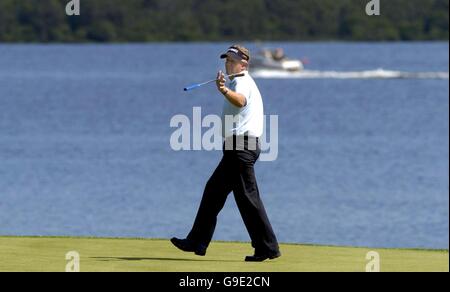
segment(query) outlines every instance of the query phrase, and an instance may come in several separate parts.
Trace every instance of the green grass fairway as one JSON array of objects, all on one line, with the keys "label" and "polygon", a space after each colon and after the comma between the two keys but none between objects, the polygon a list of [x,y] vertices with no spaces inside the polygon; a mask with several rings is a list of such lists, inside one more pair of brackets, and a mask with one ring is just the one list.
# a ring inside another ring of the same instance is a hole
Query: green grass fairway
[{"label": "green grass fairway", "polygon": [[176,249],[169,240],[155,239],[112,239],[90,238],[42,237],[0,237],[0,271],[64,271],[67,263],[65,256],[69,251],[77,251],[80,255],[80,271],[169,271],[244,272],[253,271],[257,272],[338,271],[353,271],[364,272],[367,263],[366,256],[367,252],[373,250],[379,253],[381,271],[449,271],[449,259],[448,250],[424,250],[378,249],[282,244],[281,249],[283,256],[277,259],[260,263],[249,263],[242,261],[246,255],[250,255],[253,251],[249,243],[223,242],[212,242],[205,257],[196,256],[191,253],[185,253]]}]

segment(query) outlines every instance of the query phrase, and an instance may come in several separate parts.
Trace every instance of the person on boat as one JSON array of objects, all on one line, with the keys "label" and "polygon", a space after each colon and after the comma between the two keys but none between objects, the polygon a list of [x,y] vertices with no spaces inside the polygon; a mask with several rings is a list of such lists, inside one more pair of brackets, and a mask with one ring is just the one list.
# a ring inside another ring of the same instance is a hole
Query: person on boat
[{"label": "person on boat", "polygon": [[272,56],[272,58],[276,61],[281,61],[285,59],[286,57],[283,49],[281,48],[277,48],[273,51]]}]

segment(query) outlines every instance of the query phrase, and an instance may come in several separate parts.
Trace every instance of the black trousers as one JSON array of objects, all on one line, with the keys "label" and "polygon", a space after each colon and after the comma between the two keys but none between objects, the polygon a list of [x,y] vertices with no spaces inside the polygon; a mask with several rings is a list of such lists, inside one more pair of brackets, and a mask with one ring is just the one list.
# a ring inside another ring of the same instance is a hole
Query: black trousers
[{"label": "black trousers", "polygon": [[279,253],[279,248],[278,243],[268,218],[264,207],[260,197],[254,170],[254,165],[258,158],[261,152],[259,142],[253,144],[257,147],[248,147],[248,141],[247,136],[244,140],[244,148],[235,148],[226,151],[224,142],[223,157],[213,174],[207,182],[196,218],[192,229],[187,238],[192,241],[200,245],[207,247],[212,239],[217,221],[217,216],[222,209],[226,201],[228,194],[233,191],[236,202],[245,225],[249,234],[256,253]]}]

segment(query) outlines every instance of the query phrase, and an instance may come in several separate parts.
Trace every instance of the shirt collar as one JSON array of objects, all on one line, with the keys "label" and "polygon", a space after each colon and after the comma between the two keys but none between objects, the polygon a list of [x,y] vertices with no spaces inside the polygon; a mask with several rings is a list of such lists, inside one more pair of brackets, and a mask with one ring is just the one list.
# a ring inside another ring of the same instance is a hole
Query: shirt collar
[{"label": "shirt collar", "polygon": [[[233,78],[233,81],[232,79],[230,84],[233,84],[237,82],[235,81],[239,78],[241,78],[243,77],[239,77],[237,78]],[[244,73],[245,75],[243,76],[247,76],[248,75],[248,71],[246,70],[243,71],[239,73]]]}]

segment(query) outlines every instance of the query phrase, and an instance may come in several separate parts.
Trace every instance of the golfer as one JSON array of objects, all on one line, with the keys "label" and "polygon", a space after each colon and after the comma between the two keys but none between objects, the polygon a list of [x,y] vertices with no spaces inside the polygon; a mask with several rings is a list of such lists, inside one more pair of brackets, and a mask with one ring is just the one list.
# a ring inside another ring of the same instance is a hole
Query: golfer
[{"label": "golfer", "polygon": [[220,57],[225,60],[226,74],[244,73],[244,77],[232,78],[230,83],[227,87],[225,77],[221,71],[218,72],[216,85],[218,90],[224,98],[222,121],[224,138],[223,157],[218,166],[206,184],[198,212],[193,227],[186,239],[171,238],[171,242],[180,249],[187,252],[193,252],[197,255],[203,256],[213,236],[217,220],[217,216],[222,209],[230,192],[234,192],[234,197],[251,239],[252,245],[255,250],[254,255],[245,257],[245,261],[263,261],[281,256],[277,240],[270,223],[260,197],[254,170],[254,165],[260,154],[260,140],[263,130],[263,104],[261,96],[256,84],[248,72],[250,57],[249,50],[239,45],[233,45]]}]

